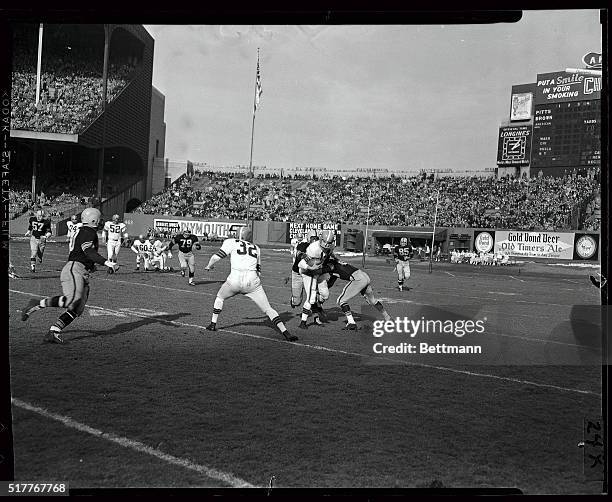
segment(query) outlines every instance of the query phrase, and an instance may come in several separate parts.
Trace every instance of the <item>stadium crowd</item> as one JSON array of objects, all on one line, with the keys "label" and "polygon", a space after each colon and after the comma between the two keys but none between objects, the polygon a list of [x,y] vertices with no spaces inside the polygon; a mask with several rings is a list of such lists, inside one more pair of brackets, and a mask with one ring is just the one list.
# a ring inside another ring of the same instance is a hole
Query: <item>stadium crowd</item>
[{"label": "stadium crowd", "polygon": [[[422,175],[407,178],[393,177],[380,178],[334,177],[324,180],[279,178],[260,175],[251,180],[251,195],[250,214],[252,218],[265,221],[288,221],[312,223],[326,221],[353,224],[366,224],[369,196],[371,200],[369,221],[370,225],[388,225],[428,227],[433,225],[437,196],[438,200],[437,225],[446,227],[517,228],[528,230],[560,230],[569,228],[572,211],[591,198],[599,183],[596,175],[592,173],[587,176],[569,175],[560,178],[544,177],[513,179],[443,177],[438,179]],[[192,178],[183,177],[164,192],[155,196],[136,210],[143,213],[212,218],[245,219],[249,186],[247,175],[242,174],[196,171]]]},{"label": "stadium crowd", "polygon": [[[44,132],[75,134],[80,132],[90,124],[102,110],[103,81],[102,76],[102,62],[99,55],[82,48],[76,54],[66,55],[48,54],[44,61],[41,77],[40,101],[36,105],[36,67],[31,52],[18,46],[13,62],[11,124],[11,128]],[[130,61],[112,62],[109,66],[107,92],[107,102],[113,101],[129,81],[133,72],[137,68],[135,60]]]}]

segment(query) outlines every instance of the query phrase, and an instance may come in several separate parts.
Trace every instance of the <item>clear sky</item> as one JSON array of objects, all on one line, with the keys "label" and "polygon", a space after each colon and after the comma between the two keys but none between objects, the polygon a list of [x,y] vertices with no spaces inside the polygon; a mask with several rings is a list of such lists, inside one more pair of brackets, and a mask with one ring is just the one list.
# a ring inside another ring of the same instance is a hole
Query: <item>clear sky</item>
[{"label": "clear sky", "polygon": [[186,159],[218,165],[248,165],[249,160],[257,51],[259,47],[263,95],[256,115],[253,163],[276,169],[300,166],[336,168],[386,168],[396,171],[427,169],[480,169],[496,167],[498,126],[508,118],[512,84],[535,82],[537,74],[582,66],[581,58],[587,52],[601,52],[601,28],[598,10],[567,10],[563,11],[524,11],[522,20],[511,24],[467,25],[221,26],[175,26],[145,25],[155,40],[153,84],[165,95],[166,157],[175,160]]}]

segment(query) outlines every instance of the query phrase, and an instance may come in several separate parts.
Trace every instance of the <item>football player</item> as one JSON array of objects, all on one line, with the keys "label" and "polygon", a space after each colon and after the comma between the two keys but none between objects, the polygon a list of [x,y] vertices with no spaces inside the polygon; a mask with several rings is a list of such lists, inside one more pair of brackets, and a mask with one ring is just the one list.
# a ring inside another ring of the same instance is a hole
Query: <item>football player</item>
[{"label": "football player", "polygon": [[72,215],[70,221],[67,222],[67,227],[68,231],[67,233],[69,240],[74,235],[75,235],[78,230],[82,225],[82,223],[80,223],[77,215]]},{"label": "football player", "polygon": [[195,272],[195,258],[192,250],[194,246],[198,250],[202,249],[198,241],[198,237],[193,234],[186,228],[181,234],[179,234],[171,241],[168,249],[171,250],[175,244],[179,246],[179,251],[178,256],[181,269],[181,276],[184,277],[187,269],[189,274],[189,285],[195,286],[194,278]]},{"label": "football player", "polygon": [[43,340],[52,343],[63,343],[61,331],[83,313],[89,294],[89,283],[90,273],[95,271],[95,264],[105,265],[114,272],[118,269],[118,265],[106,259],[98,253],[98,242],[97,229],[101,216],[100,210],[93,208],[86,208],[81,215],[82,226],[70,239],[68,260],[61,272],[60,278],[62,287],[63,295],[45,298],[41,300],[31,299],[22,312],[22,320],[26,321],[32,313],[42,308],[53,307],[65,308],[66,310],[50,328]]},{"label": "football player", "polygon": [[363,296],[367,303],[373,306],[382,313],[385,321],[391,320],[390,316],[380,301],[375,299],[371,285],[371,279],[364,271],[338,259],[332,255],[327,258],[322,268],[322,276],[328,283],[328,287],[331,287],[337,278],[345,281],[349,281],[337,299],[337,303],[340,307],[345,315],[347,320],[346,328],[350,330],[356,330],[357,326],[354,320],[348,301],[359,293]]},{"label": "football player", "polygon": [[295,251],[294,262],[292,268],[291,278],[292,292],[290,303],[291,307],[294,308],[301,305],[303,297],[303,280],[299,270],[299,264],[310,243],[315,242],[319,238],[315,230],[309,230],[306,235],[306,240],[297,244]]},{"label": "football player", "polygon": [[144,266],[143,270],[146,272],[149,268],[150,254],[151,253],[150,244],[143,234],[140,234],[136,240],[132,243],[131,249],[136,255],[136,271],[140,271],[140,264],[142,259],[144,262]]},{"label": "football player", "polygon": [[37,257],[40,264],[42,262],[47,239],[52,235],[51,228],[51,220],[47,218],[43,210],[37,210],[35,216],[30,217],[28,229],[25,235],[26,237],[30,236],[31,260],[31,271],[36,273],[36,259]]},{"label": "football player", "polygon": [[20,278],[20,277],[16,272],[14,267],[10,261],[9,260],[8,270],[8,274],[9,278],[14,278],[12,279]]},{"label": "football player", "polygon": [[168,269],[166,265],[166,251],[168,244],[164,239],[163,241],[161,235],[158,235],[154,242],[152,247],[152,251],[151,264],[159,271],[167,271]]},{"label": "football player", "polygon": [[400,240],[400,244],[395,246],[393,254],[396,262],[396,269],[398,276],[398,287],[399,291],[403,291],[404,281],[410,279],[410,265],[409,260],[413,252],[413,247],[408,238],[402,237]]},{"label": "football player", "polygon": [[248,227],[241,227],[238,231],[239,238],[233,239],[226,239],[217,253],[212,256],[204,270],[211,270],[218,261],[228,256],[230,257],[231,271],[225,282],[218,291],[213,307],[211,323],[205,328],[210,331],[216,331],[216,324],[225,300],[239,294],[243,294],[251,299],[268,317],[277,327],[287,341],[297,341],[298,337],[290,334],[276,311],[270,305],[260,280],[261,262],[260,248],[252,242],[252,230]]},{"label": "football player", "polygon": [[296,257],[298,252],[297,247],[298,246],[300,242],[304,242],[303,237],[302,235],[297,235],[297,236],[291,239],[290,248],[290,249],[292,260],[295,260]]},{"label": "football player", "polygon": [[[329,296],[329,292],[325,280],[321,278],[321,268],[324,262],[331,254],[335,245],[335,236],[333,232],[329,230],[323,230],[320,235],[319,239],[309,244],[305,252],[301,255],[301,259],[298,264],[298,269],[303,281],[303,287],[306,293],[306,297],[304,301],[299,328],[303,329],[307,329],[307,323],[308,317],[314,312],[310,307],[316,306],[318,302],[323,303]],[[317,316],[315,316],[315,324],[322,324]]]},{"label": "football player", "polygon": [[128,235],[126,231],[126,223],[120,222],[120,218],[118,214],[114,214],[111,221],[105,222],[103,232],[104,238],[107,245],[108,260],[117,263],[118,255],[121,246]]}]

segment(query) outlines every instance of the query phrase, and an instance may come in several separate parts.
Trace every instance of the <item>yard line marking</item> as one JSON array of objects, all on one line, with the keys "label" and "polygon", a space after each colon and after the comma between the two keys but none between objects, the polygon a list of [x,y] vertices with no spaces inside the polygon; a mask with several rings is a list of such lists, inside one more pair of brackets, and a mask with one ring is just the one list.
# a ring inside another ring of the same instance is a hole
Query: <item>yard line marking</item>
[{"label": "yard line marking", "polygon": [[452,276],[453,277],[457,277],[455,275],[447,271],[443,271],[446,273]]},{"label": "yard line marking", "polygon": [[565,281],[570,282],[576,284],[580,284],[580,282],[578,281],[573,280],[569,279],[562,279]]},{"label": "yard line marking", "polygon": [[[547,384],[484,373],[478,373],[441,366],[437,366],[400,360],[378,356],[374,356],[316,345],[294,342],[252,334],[239,332],[218,327],[217,331],[230,333],[236,335],[269,341],[273,342],[293,345],[316,350],[368,358],[384,360],[411,366],[423,367],[443,371],[447,371],[471,376],[475,376],[500,380],[538,387],[547,388],[568,392],[597,396],[601,397],[601,394],[591,391],[563,387]],[[184,327],[192,327],[205,330],[204,326],[195,324],[164,320],[166,323]],[[156,317],[133,313],[129,313],[135,317],[154,319]],[[13,290],[8,291],[33,296],[40,296],[35,294]],[[91,306],[91,307],[112,312],[116,311],[97,306]],[[548,343],[548,340],[530,339],[528,341],[542,341]],[[582,348],[591,349],[590,347],[582,346],[576,346]],[[513,337],[513,335],[502,335],[508,337]],[[564,344],[564,342],[556,342],[554,343]]]},{"label": "yard line marking", "polygon": [[520,279],[517,278],[511,275],[508,276],[511,278],[517,280],[521,282],[525,282],[524,280]]},{"label": "yard line marking", "polygon": [[497,294],[501,295],[514,296],[518,295],[518,293],[505,292],[495,291],[488,291],[489,294]]},{"label": "yard line marking", "polygon": [[135,440],[99,430],[77,421],[67,416],[61,415],[31,404],[16,398],[11,398],[12,404],[25,410],[33,412],[61,423],[65,426],[106,440],[136,451],[150,455],[170,464],[180,466],[207,476],[211,478],[222,482],[228,484],[232,487],[249,488],[254,488],[255,486],[231,474],[203,465],[197,464],[187,459],[174,456]]}]

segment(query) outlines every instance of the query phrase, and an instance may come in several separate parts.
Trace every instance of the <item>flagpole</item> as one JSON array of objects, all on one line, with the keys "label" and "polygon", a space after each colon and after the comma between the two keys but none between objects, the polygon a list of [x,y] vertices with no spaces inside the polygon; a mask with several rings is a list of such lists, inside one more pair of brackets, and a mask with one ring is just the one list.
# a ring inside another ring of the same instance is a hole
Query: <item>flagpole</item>
[{"label": "flagpole", "polygon": [[437,216],[439,197],[439,191],[437,192],[436,201],[435,212],[433,229],[432,234],[432,242],[430,254],[429,269],[430,274],[432,271],[433,249],[434,247],[435,237],[435,232],[437,220]]},{"label": "flagpole", "polygon": [[44,31],[43,24],[44,23],[40,23],[39,28],[38,55],[37,53],[37,66],[36,89],[36,105],[38,105],[40,98],[41,77],[42,57],[43,29]]},{"label": "flagpole", "polygon": [[371,189],[369,189],[368,202],[368,210],[367,214],[366,227],[364,241],[363,249],[362,262],[362,267],[365,268],[365,257],[368,239],[368,235],[369,219],[370,214],[371,194]]},{"label": "flagpole", "polygon": [[248,180],[247,212],[246,213],[246,225],[249,225],[250,206],[251,200],[251,189],[252,167],[253,148],[254,138],[254,131],[255,117],[257,106],[258,89],[259,73],[259,49],[258,47],[257,69],[256,74],[254,96],[252,124],[251,144],[250,151],[250,158]]}]

